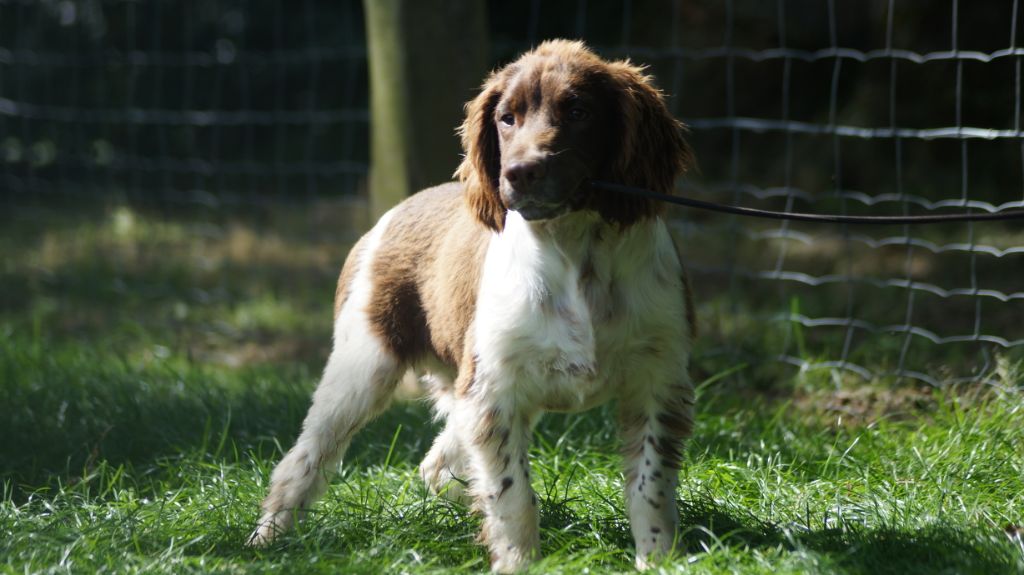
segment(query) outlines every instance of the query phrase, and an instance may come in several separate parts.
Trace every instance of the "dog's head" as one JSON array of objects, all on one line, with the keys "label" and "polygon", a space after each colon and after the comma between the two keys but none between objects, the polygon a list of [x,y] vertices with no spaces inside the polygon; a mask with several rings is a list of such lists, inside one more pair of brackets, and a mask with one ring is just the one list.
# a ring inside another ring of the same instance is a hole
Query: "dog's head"
[{"label": "dog's head", "polygon": [[517,210],[526,220],[546,220],[571,211],[588,209],[597,211],[605,220],[625,226],[658,213],[661,207],[653,200],[590,190],[587,181],[601,179],[671,194],[675,180],[691,162],[691,153],[682,136],[683,126],[669,113],[662,96],[641,69],[627,61],[604,61],[579,42],[557,40],[546,42],[488,77],[478,97],[466,104],[466,118],[460,130],[465,157],[456,174],[466,185],[468,201],[481,222],[495,230],[502,231],[507,210]]}]

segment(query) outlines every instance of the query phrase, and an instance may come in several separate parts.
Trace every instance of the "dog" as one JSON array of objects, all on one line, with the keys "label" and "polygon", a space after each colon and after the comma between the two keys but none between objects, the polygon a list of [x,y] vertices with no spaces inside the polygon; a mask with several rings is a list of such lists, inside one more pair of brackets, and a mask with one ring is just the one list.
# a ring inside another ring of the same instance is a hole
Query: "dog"
[{"label": "dog", "polygon": [[355,433],[388,405],[398,382],[410,370],[424,379],[438,417],[446,423],[420,466],[420,474],[432,492],[471,501],[483,517],[481,540],[489,549],[494,572],[517,572],[539,556],[538,500],[531,485],[528,452],[532,427],[544,412],[576,412],[616,399],[623,446],[626,506],[635,540],[638,569],[671,551],[679,522],[675,496],[683,442],[693,427],[694,390],[687,370],[695,323],[690,288],[659,204],[647,199],[594,191],[587,182],[598,179],[670,193],[693,158],[679,123],[643,69],[627,61],[604,61],[580,42],[553,39],[489,75],[479,95],[467,104],[460,132],[465,156],[456,173],[458,181],[421,191],[386,213],[352,249],[339,276],[334,311],[333,348],[297,441],[274,470],[251,545],[265,545],[319,498]]}]

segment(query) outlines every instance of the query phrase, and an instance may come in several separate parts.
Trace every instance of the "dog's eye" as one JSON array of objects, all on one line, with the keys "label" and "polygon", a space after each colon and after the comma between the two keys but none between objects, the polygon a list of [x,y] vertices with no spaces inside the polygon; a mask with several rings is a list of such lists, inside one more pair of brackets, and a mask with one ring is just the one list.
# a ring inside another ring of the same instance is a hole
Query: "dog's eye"
[{"label": "dog's eye", "polygon": [[510,113],[506,113],[500,117],[500,121],[507,126],[511,126],[515,124],[515,119],[514,115]]},{"label": "dog's eye", "polygon": [[581,121],[590,118],[590,112],[584,108],[576,106],[569,109],[568,114],[568,118],[572,121]]}]

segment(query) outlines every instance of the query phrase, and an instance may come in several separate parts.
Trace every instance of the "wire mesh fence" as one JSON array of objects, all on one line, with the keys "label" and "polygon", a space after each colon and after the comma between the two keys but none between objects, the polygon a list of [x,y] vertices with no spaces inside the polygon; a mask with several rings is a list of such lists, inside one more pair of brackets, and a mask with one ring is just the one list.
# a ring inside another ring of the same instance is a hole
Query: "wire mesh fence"
[{"label": "wire mesh fence", "polygon": [[[670,97],[671,109],[688,124],[701,169],[680,182],[680,190],[704,199],[782,210],[891,215],[958,210],[998,211],[1024,207],[1024,134],[1021,122],[1020,0],[979,3],[882,0],[647,2],[588,0],[558,3],[489,3],[493,59],[496,65],[548,37],[582,37],[604,55],[646,63]],[[0,0],[0,190],[15,217],[32,207],[61,207],[67,202],[137,203],[169,208],[190,204],[228,213],[258,204],[359,196],[368,167],[366,49],[359,2],[174,2],[111,0]],[[674,211],[672,221],[695,281],[704,333],[698,362],[708,366],[746,361],[767,377],[795,369],[871,379],[896,377],[933,383],[989,379],[1000,360],[1024,357],[1024,232],[1011,223],[885,228],[754,222],[730,216]]]},{"label": "wire mesh fence", "polygon": [[326,190],[353,190],[367,170],[366,144],[367,135],[366,54],[361,11],[358,2],[198,2],[74,1],[42,2],[11,0],[0,2],[0,126],[3,134],[4,186],[6,193],[32,200],[54,195],[104,196],[167,204],[197,202],[215,205],[249,203],[271,196],[314,197]]}]

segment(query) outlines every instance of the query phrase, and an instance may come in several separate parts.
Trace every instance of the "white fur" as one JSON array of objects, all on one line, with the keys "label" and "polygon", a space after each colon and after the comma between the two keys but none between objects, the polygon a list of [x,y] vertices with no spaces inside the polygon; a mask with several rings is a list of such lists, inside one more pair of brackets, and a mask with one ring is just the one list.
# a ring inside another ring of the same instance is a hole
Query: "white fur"
[{"label": "white fur", "polygon": [[[546,410],[579,411],[626,391],[625,386],[641,383],[638,372],[658,379],[677,377],[687,368],[688,335],[683,295],[682,270],[666,226],[660,219],[639,223],[623,232],[600,222],[593,213],[577,213],[539,224],[526,222],[515,212],[509,212],[504,233],[494,235],[487,253],[478,299],[478,314],[473,328],[478,379],[489,383],[487,395],[504,393],[500,386],[510,386],[514,396]],[[595,279],[585,284],[581,281],[581,266],[590,261]],[[659,358],[652,358],[638,349],[659,348]]]}]

